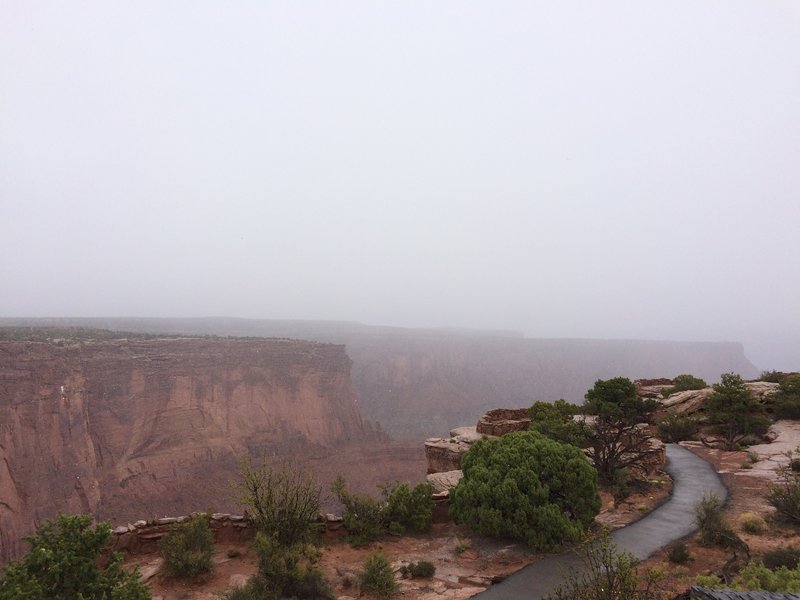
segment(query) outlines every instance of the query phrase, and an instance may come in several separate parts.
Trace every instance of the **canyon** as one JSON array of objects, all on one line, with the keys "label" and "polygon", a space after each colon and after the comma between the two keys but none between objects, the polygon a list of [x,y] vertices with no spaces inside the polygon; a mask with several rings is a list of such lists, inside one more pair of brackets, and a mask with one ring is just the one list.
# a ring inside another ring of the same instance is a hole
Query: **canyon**
[{"label": "canyon", "polygon": [[236,475],[238,458],[268,456],[310,467],[324,484],[341,471],[356,486],[373,491],[376,482],[422,479],[425,464],[420,445],[392,444],[381,431],[362,421],[351,379],[351,361],[341,345],[270,339],[131,339],[109,340],[57,339],[50,342],[0,341],[0,560],[19,555],[22,549],[21,537],[34,531],[36,525],[60,512],[85,513],[115,522],[214,507],[217,511],[239,509],[229,491],[229,483]]},{"label": "canyon", "polygon": [[[375,494],[377,484],[396,481],[420,482],[427,474],[423,440],[445,434],[455,425],[474,422],[490,409],[527,407],[535,400],[551,401],[561,397],[578,403],[596,379],[621,375],[632,378],[688,372],[713,381],[723,372],[736,371],[749,378],[757,373],[739,344],[528,339],[512,332],[401,329],[348,323],[225,319],[0,319],[0,338],[0,562],[25,550],[20,538],[60,511],[87,513],[116,524],[207,509],[236,513],[242,511],[228,491],[242,457],[274,456],[312,470],[326,491],[336,474],[344,474],[353,490]],[[107,328],[70,330],[64,334],[35,327]]]},{"label": "canyon", "polygon": [[518,332],[447,329],[412,329],[366,325],[352,322],[205,318],[160,319],[146,318],[54,319],[0,319],[0,326],[81,326],[153,334],[281,337],[345,345],[347,355],[352,359],[352,378],[363,418],[379,423],[392,438],[412,442],[443,435],[458,424],[475,422],[486,411],[499,407],[528,407],[536,400],[551,401],[562,398],[575,403],[582,403],[584,393],[598,380],[622,375],[630,380],[690,373],[714,383],[722,373],[734,371],[746,378],[757,377],[759,370],[746,358],[742,344],[731,342],[697,342],[526,338]]}]

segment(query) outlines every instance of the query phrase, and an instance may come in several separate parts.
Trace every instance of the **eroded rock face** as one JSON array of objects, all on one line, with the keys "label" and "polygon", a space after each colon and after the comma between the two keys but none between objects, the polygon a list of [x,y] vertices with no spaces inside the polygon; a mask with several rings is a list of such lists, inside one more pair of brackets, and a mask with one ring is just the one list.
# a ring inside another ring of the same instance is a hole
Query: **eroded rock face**
[{"label": "eroded rock face", "polygon": [[529,427],[531,421],[528,408],[510,409],[501,408],[492,410],[483,415],[479,420],[476,429],[477,433],[492,436],[501,436],[511,432],[522,431],[526,431]]},{"label": "eroded rock face", "polygon": [[327,448],[376,435],[362,424],[350,378],[351,363],[342,346],[285,340],[151,339],[76,343],[72,345],[26,342],[0,342],[0,559],[19,554],[21,536],[31,533],[39,522],[63,512],[91,514],[118,522],[135,517],[180,513],[230,503],[226,487],[236,469],[236,456],[296,453],[325,454]]},{"label": "eroded rock face", "polygon": [[[692,414],[702,409],[709,396],[714,392],[712,386],[698,390],[690,390],[673,394],[667,398],[659,400],[662,406],[673,412],[688,414]],[[779,388],[779,384],[775,383],[763,382],[758,381],[756,382],[746,382],[745,385],[758,398],[763,399],[777,392]]]}]

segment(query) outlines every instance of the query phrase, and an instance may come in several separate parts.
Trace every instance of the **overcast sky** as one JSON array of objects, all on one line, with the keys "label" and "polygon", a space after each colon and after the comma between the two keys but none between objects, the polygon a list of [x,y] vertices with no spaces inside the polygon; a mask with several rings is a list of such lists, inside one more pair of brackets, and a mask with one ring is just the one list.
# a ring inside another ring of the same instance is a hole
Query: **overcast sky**
[{"label": "overcast sky", "polygon": [[749,357],[761,368],[800,368],[800,3],[795,0],[630,2],[342,1],[41,2],[0,0],[0,316],[223,316],[353,320],[373,324],[517,329],[530,336],[742,341]]}]

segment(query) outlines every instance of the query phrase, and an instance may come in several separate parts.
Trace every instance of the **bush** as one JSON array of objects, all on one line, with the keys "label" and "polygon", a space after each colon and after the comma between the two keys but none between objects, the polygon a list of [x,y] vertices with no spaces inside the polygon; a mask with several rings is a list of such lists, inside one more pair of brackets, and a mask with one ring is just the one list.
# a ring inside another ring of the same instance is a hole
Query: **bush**
[{"label": "bush", "polygon": [[101,565],[101,552],[108,544],[112,533],[105,522],[91,527],[91,517],[84,515],[60,515],[54,520],[45,521],[38,529],[35,535],[25,538],[31,545],[30,551],[19,561],[7,564],[0,578],[0,600],[49,600],[53,598],[107,598],[117,600],[148,600],[152,597],[149,589],[140,580],[138,572],[127,572],[122,565],[122,554],[110,552],[103,568]]},{"label": "bush", "polygon": [[435,573],[436,569],[433,563],[426,561],[419,561],[418,563],[412,562],[401,567],[400,571],[403,577],[408,577],[412,579],[431,578]]},{"label": "bush", "polygon": [[275,537],[283,546],[290,547],[296,544],[309,542],[318,531],[316,519],[320,511],[321,488],[307,472],[293,464],[270,464],[266,461],[255,467],[250,460],[240,461],[239,472],[239,481],[233,484],[234,493],[245,507],[256,530]]},{"label": "bush", "polygon": [[578,553],[583,563],[583,569],[571,568],[565,581],[547,600],[658,600],[665,597],[657,588],[658,581],[664,576],[654,571],[647,571],[642,578],[637,573],[635,566],[637,561],[633,555],[625,551],[619,552],[613,543],[607,531],[603,531],[598,539],[588,539],[581,547]]},{"label": "bush", "polygon": [[258,557],[258,576],[260,580],[253,583],[254,586],[267,590],[277,598],[331,598],[332,594],[320,570],[315,567],[320,554],[306,544],[296,544],[290,547],[283,545],[276,536],[270,536],[258,531],[253,542],[253,547]]},{"label": "bush", "polygon": [[667,551],[667,557],[670,562],[677,564],[684,564],[690,560],[691,558],[687,544],[683,542],[679,542],[670,546]]},{"label": "bush", "polygon": [[721,382],[713,386],[714,391],[706,401],[705,408],[711,422],[715,427],[715,432],[722,436],[724,448],[728,450],[735,450],[746,440],[766,433],[770,424],[765,415],[765,411],[763,406],[745,385],[741,377],[734,373],[726,373],[721,376]]},{"label": "bush", "polygon": [[531,421],[529,429],[540,433],[553,440],[583,448],[587,446],[591,438],[591,430],[584,422],[573,420],[580,408],[561,399],[553,403],[541,402],[535,402],[529,410]]},{"label": "bush", "polygon": [[465,524],[482,535],[495,537],[506,536],[524,541],[534,550],[550,549],[570,541],[577,541],[585,527],[589,525],[601,507],[597,487],[597,474],[577,447],[556,442],[532,431],[510,433],[499,438],[477,441],[462,459],[463,478],[451,492],[450,515],[456,522]]},{"label": "bush", "polygon": [[684,391],[704,389],[708,385],[705,381],[690,374],[682,374],[673,378],[673,386],[662,391],[662,396],[666,398],[672,394]]},{"label": "bush", "polygon": [[789,569],[796,569],[800,563],[800,550],[793,547],[787,548],[779,548],[768,551],[764,554],[762,559],[765,566],[770,569],[776,569],[781,567],[785,567]]},{"label": "bush", "polygon": [[769,371],[763,371],[759,378],[760,381],[774,383],[781,383],[782,379],[787,376],[787,374],[776,370]]},{"label": "bush", "polygon": [[781,468],[778,473],[778,480],[768,486],[766,497],[768,503],[773,506],[781,517],[796,524],[800,522],[800,474],[794,470],[795,455],[798,451],[788,452],[787,456],[790,461],[789,465]]},{"label": "bush", "polygon": [[706,493],[700,501],[694,506],[695,522],[699,530],[700,541],[703,545],[729,547],[735,539],[735,535],[723,517],[723,503],[715,493]]},{"label": "bush", "polygon": [[347,490],[345,479],[341,475],[336,478],[331,489],[343,506],[343,524],[350,536],[350,540],[353,545],[363,545],[381,538],[385,534],[387,526],[388,504],[375,497],[352,493]]},{"label": "bush", "polygon": [[768,568],[761,562],[753,561],[743,568],[733,582],[734,588],[744,590],[752,590],[772,592],[800,592],[800,569],[789,569],[783,566],[773,570]]},{"label": "bush", "polygon": [[387,497],[387,505],[386,510],[389,530],[395,533],[401,534],[408,530],[415,532],[425,532],[430,531],[435,504],[432,496],[433,490],[431,485],[427,483],[418,484],[412,489],[406,482],[384,491]]},{"label": "bush", "polygon": [[699,429],[697,420],[691,416],[672,413],[667,416],[658,422],[657,427],[659,436],[664,442],[671,443],[693,439]]},{"label": "bush", "polygon": [[747,512],[739,515],[738,522],[741,530],[748,534],[759,535],[765,534],[768,528],[766,521],[760,516],[754,513]]},{"label": "bush", "polygon": [[214,539],[213,533],[210,527],[210,512],[193,516],[185,522],[174,524],[170,530],[159,542],[159,550],[164,560],[164,567],[167,573],[175,577],[192,578],[209,572],[213,565]]},{"label": "bush", "polygon": [[800,419],[800,375],[795,374],[784,377],[780,382],[780,388],[776,394],[771,398],[775,405],[775,416],[780,419]]},{"label": "bush", "polygon": [[361,592],[369,593],[383,599],[391,597],[397,592],[398,587],[391,564],[387,556],[381,552],[375,552],[366,559],[363,565],[363,570],[358,576],[358,581]]},{"label": "bush", "polygon": [[588,390],[585,396],[586,401],[584,407],[588,414],[597,415],[599,421],[607,422],[615,422],[622,421],[630,424],[648,421],[658,406],[658,402],[653,399],[645,399],[638,397],[635,384],[625,377],[617,377],[607,380],[597,380],[592,389]]}]

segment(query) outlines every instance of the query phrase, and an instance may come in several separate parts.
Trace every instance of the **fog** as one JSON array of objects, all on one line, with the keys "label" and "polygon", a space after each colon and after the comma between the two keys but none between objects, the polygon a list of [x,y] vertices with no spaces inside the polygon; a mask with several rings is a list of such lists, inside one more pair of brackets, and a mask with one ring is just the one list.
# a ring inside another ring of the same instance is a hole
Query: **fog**
[{"label": "fog", "polygon": [[46,2],[0,0],[0,316],[209,316],[349,320],[394,326],[514,329],[529,336],[718,341],[741,341],[749,358],[762,368],[800,369],[800,5],[796,1],[556,2],[347,2],[338,0],[298,2]]}]

